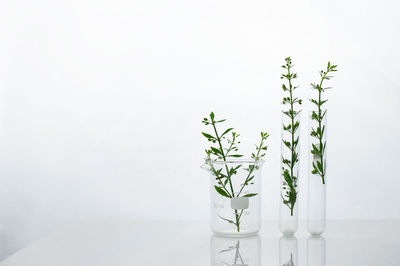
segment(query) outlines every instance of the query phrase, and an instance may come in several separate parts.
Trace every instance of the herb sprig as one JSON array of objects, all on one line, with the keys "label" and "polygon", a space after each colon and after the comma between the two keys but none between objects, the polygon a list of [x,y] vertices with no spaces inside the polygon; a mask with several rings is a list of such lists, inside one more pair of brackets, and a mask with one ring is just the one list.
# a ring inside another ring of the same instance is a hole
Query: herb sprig
[{"label": "herb sprig", "polygon": [[296,117],[299,115],[300,111],[295,110],[295,104],[302,105],[302,100],[294,96],[294,90],[299,87],[293,85],[293,80],[297,78],[297,74],[292,72],[293,65],[290,57],[285,58],[285,59],[286,64],[281,67],[287,71],[281,75],[281,79],[287,80],[287,84],[282,84],[283,91],[288,93],[288,96],[283,98],[282,104],[289,105],[289,109],[283,112],[291,121],[287,124],[283,124],[283,130],[289,133],[291,137],[289,140],[282,138],[283,143],[290,152],[290,158],[285,158],[282,154],[282,173],[284,181],[283,182],[283,192],[281,192],[282,201],[290,210],[291,215],[292,217],[297,198],[297,182],[298,178],[295,172],[295,167],[299,160],[298,152],[296,150],[299,143],[299,136],[296,137],[296,133],[299,128],[300,124],[298,120],[296,122]]},{"label": "herb sprig", "polygon": [[[202,132],[202,135],[207,138],[208,141],[214,144],[205,150],[207,156],[205,164],[206,163],[211,171],[217,182],[218,183],[214,187],[217,193],[226,198],[243,197],[252,197],[257,196],[257,193],[249,193],[242,195],[244,188],[255,183],[252,182],[255,176],[253,172],[259,168],[258,162],[262,160],[266,154],[265,152],[268,148],[265,142],[270,135],[266,132],[261,132],[261,140],[258,146],[256,146],[256,152],[251,154],[251,158],[254,159],[254,164],[250,164],[247,168],[243,169],[248,172],[243,183],[239,185],[239,190],[235,190],[232,180],[233,176],[237,175],[238,171],[243,165],[241,164],[229,167],[227,163],[230,158],[239,158],[244,156],[238,152],[238,144],[241,144],[238,140],[240,134],[236,133],[233,128],[228,128],[220,134],[216,125],[227,120],[224,119],[220,120],[216,120],[213,112],[211,112],[208,118],[204,118],[202,121],[203,124],[212,128],[212,133],[208,133]],[[244,209],[239,212],[236,208],[234,211],[234,221],[220,216],[220,218],[235,225],[238,233],[240,230],[240,222]],[[225,168],[216,169],[213,162],[220,161],[225,162]],[[238,191],[236,195],[234,191]]]},{"label": "herb sprig", "polygon": [[323,109],[323,105],[329,100],[325,99],[322,99],[322,93],[331,88],[332,87],[323,87],[323,83],[325,80],[329,80],[334,77],[329,75],[332,72],[336,72],[337,65],[332,65],[329,61],[326,70],[321,70],[320,75],[321,79],[319,84],[311,83],[312,89],[318,91],[318,99],[310,99],[311,102],[316,105],[316,110],[312,110],[311,119],[317,121],[317,128],[311,128],[310,135],[317,140],[317,144],[312,143],[311,153],[314,159],[312,163],[313,169],[312,174],[320,176],[323,184],[327,181],[325,180],[326,172],[326,160],[324,157],[326,149],[326,140],[324,140],[325,126],[322,122],[326,115],[327,109]]}]

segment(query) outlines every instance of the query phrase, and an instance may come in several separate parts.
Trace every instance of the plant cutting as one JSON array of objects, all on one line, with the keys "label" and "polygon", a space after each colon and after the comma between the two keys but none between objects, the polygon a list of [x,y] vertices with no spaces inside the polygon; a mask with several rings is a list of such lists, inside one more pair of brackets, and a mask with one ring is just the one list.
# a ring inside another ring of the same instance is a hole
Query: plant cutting
[{"label": "plant cutting", "polygon": [[310,125],[309,146],[310,151],[309,156],[309,163],[308,194],[308,231],[313,235],[320,235],[325,231],[326,223],[326,193],[327,171],[327,110],[324,106],[328,100],[324,97],[324,93],[331,88],[324,85],[333,77],[332,73],[337,71],[337,66],[328,62],[326,69],[319,72],[320,76],[320,82],[311,84],[313,91],[318,92],[317,97],[310,100],[314,108],[310,113],[309,120]]},{"label": "plant cutting", "polygon": [[[251,216],[257,215],[259,218],[259,214],[251,213],[249,207],[249,198],[253,198],[259,196],[259,188],[253,189],[255,182],[259,177],[260,167],[267,150],[266,140],[269,136],[267,132],[261,132],[260,137],[260,142],[256,147],[256,151],[252,153],[250,160],[242,160],[243,154],[240,154],[238,146],[240,143],[239,138],[240,134],[236,133],[233,128],[228,128],[223,131],[219,130],[219,125],[225,121],[225,119],[217,120],[213,112],[211,112],[208,118],[203,118],[202,123],[210,128],[210,132],[202,132],[202,134],[212,145],[205,150],[206,154],[205,164],[206,169],[210,171],[212,179],[212,194],[216,193],[213,208],[218,219],[223,222],[234,226],[236,232],[241,232],[241,226],[244,216]],[[223,199],[229,199],[230,203],[230,209],[227,203]]]},{"label": "plant cutting", "polygon": [[298,119],[301,110],[296,110],[295,106],[303,104],[300,98],[294,96],[294,91],[299,87],[292,84],[297,77],[297,73],[294,73],[292,69],[293,67],[292,61],[290,57],[285,58],[285,64],[281,67],[286,70],[284,74],[281,75],[281,79],[286,80],[287,84],[282,84],[282,89],[287,95],[283,99],[282,104],[288,106],[288,109],[283,111],[284,118],[282,122],[283,126],[282,141],[283,145],[282,149],[287,149],[286,151],[282,150],[282,178],[283,176],[281,197],[284,205],[286,205],[290,210],[290,214],[292,217],[297,198],[298,163],[299,161],[298,147],[299,143],[299,135],[297,134],[300,124],[300,119]]},{"label": "plant cutting", "polygon": [[312,174],[317,175],[321,177],[322,184],[325,184],[326,166],[326,160],[325,156],[326,146],[326,140],[324,139],[324,135],[326,132],[326,125],[323,125],[323,121],[327,113],[327,109],[323,109],[323,105],[329,100],[323,99],[322,94],[327,90],[332,88],[330,87],[323,87],[325,81],[330,80],[333,76],[328,75],[332,72],[336,72],[337,65],[333,65],[328,61],[327,70],[320,70],[320,75],[321,79],[319,83],[311,83],[312,88],[318,92],[318,98],[309,100],[314,104],[316,109],[312,111],[311,119],[317,122],[317,126],[311,128],[310,136],[316,139],[317,143],[312,143],[311,153],[314,159],[312,163]]}]

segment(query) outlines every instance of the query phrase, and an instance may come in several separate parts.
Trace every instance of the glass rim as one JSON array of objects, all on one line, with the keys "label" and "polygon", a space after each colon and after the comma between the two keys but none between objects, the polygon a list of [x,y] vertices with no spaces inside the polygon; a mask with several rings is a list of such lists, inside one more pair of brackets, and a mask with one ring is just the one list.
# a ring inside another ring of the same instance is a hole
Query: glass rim
[{"label": "glass rim", "polygon": [[[315,112],[318,110],[308,110],[307,113],[310,113]],[[326,111],[327,113],[328,109],[325,109],[320,111],[325,112]]]},{"label": "glass rim", "polygon": [[256,161],[253,159],[246,158],[242,159],[228,160],[227,161],[219,160],[212,161],[212,164],[228,164],[237,163],[235,164],[241,163],[246,164],[244,163],[253,164],[257,164],[259,165],[265,163],[265,160],[260,160]]}]

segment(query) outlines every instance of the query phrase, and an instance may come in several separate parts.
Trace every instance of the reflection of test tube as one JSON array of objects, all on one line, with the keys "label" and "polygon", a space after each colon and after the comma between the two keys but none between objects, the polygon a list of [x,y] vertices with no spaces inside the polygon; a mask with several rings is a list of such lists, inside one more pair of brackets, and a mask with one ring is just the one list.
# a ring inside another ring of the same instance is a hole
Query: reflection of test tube
[{"label": "reflection of test tube", "polygon": [[289,237],[284,236],[280,238],[279,243],[279,265],[282,266],[296,266],[298,265],[297,260],[297,238],[293,236]]},{"label": "reflection of test tube", "polygon": [[210,242],[210,248],[211,266],[222,266],[220,265],[229,266],[261,266],[261,240],[259,234],[253,237],[243,238],[229,238],[213,235]]},{"label": "reflection of test tube", "polygon": [[325,266],[325,251],[326,253],[325,244],[325,239],[322,237],[318,236],[318,237],[314,236],[310,236],[307,241],[307,266]]}]

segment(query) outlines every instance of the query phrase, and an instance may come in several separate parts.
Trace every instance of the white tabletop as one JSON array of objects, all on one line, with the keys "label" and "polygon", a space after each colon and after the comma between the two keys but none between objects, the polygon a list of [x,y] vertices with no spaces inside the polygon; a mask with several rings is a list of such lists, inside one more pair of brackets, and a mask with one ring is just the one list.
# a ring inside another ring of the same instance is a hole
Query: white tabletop
[{"label": "white tabletop", "polygon": [[281,237],[275,222],[264,222],[259,236],[243,239],[221,238],[212,235],[207,222],[113,222],[75,223],[65,225],[23,248],[2,262],[1,266],[65,266],[95,265],[99,266],[140,265],[202,266],[207,265],[240,265],[323,266],[353,266],[357,265],[370,266],[400,266],[400,220],[384,221],[329,221],[326,233],[320,238],[311,238],[306,232],[304,224],[301,225],[295,238],[289,239]]}]

